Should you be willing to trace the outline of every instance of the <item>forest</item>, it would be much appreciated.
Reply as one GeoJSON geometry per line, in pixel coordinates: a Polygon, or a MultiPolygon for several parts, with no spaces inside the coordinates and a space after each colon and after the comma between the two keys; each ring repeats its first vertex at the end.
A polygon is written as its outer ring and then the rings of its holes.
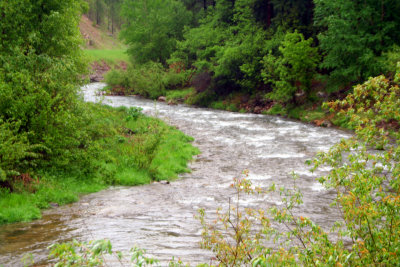
{"type": "MultiPolygon", "coordinates": [[[[245,178],[235,179],[232,186],[238,196],[278,194],[282,199],[282,205],[266,209],[240,209],[229,201],[228,212],[218,210],[216,220],[207,220],[207,210],[199,209],[197,218],[201,228],[201,247],[212,251],[219,266],[397,266],[400,258],[400,88],[400,1],[394,0],[68,0],[16,0],[0,2],[0,225],[41,218],[40,210],[77,201],[81,195],[98,191],[113,185],[131,186],[178,178],[178,174],[189,171],[187,163],[201,152],[190,143],[194,140],[160,119],[148,117],[137,107],[111,107],[84,101],[80,88],[88,82],[88,57],[84,54],[85,44],[79,31],[79,23],[84,13],[98,27],[102,27],[125,44],[128,61],[126,68],[116,67],[106,73],[104,95],[137,95],[151,99],[165,99],[171,105],[178,103],[244,113],[249,112],[284,116],[308,121],[323,126],[335,125],[352,131],[352,135],[306,162],[313,171],[324,166],[327,174],[317,179],[323,188],[334,193],[332,205],[338,208],[342,217],[328,230],[298,213],[304,197],[296,182],[298,178],[293,172],[293,188],[256,188],[245,178]],[[265,239],[274,242],[275,247],[265,247],[265,239]]],[[[103,266],[105,254],[113,254],[110,241],[73,242],[51,245],[51,255],[58,261],[58,266],[103,266]]],[[[134,266],[150,265],[158,261],[145,257],[143,250],[133,249],[132,261],[134,266]]],[[[179,262],[169,266],[187,266],[179,262]]],[[[198,266],[214,266],[206,263],[198,266]]]]}
{"type": "MultiPolygon", "coordinates": [[[[109,74],[107,82],[112,86],[152,98],[170,94],[170,90],[186,88],[180,95],[190,104],[226,109],[233,111],[253,111],[257,106],[256,112],[291,114],[296,118],[296,109],[331,99],[342,98],[351,91],[353,86],[371,77],[384,74],[391,76],[399,58],[400,19],[396,14],[400,7],[399,1],[359,1],[265,0],[176,1],[141,0],[137,1],[116,1],[115,5],[121,6],[121,30],[119,36],[128,46],[127,52],[131,59],[131,65],[127,72],[114,71],[109,74]]],[[[96,6],[100,1],[93,1],[92,6],[96,6]]],[[[89,14],[96,13],[95,9],[90,9],[89,14]]]]}

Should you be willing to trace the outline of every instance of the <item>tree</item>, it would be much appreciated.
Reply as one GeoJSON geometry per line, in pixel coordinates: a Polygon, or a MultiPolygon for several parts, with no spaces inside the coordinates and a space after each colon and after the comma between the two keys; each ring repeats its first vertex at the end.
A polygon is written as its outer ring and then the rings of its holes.
{"type": "Polygon", "coordinates": [[[312,0],[270,0],[273,7],[274,15],[273,19],[275,28],[276,27],[280,26],[287,30],[293,30],[295,29],[301,32],[307,36],[310,36],[312,32],[313,22],[313,17],[314,5],[312,0]]]}
{"type": "Polygon", "coordinates": [[[120,0],[106,0],[108,10],[107,14],[108,18],[108,29],[112,31],[111,32],[113,35],[115,30],[116,25],[119,29],[120,25],[120,12],[122,1],[120,0]],[[110,24],[111,22],[111,26],[110,24]]]}
{"type": "Polygon", "coordinates": [[[287,32],[279,48],[281,55],[277,57],[273,55],[271,51],[263,58],[264,68],[262,74],[266,83],[271,83],[274,91],[267,96],[271,99],[286,102],[294,99],[295,93],[298,91],[302,91],[307,94],[310,89],[312,79],[315,74],[320,59],[317,48],[311,46],[313,42],[312,38],[305,40],[303,35],[296,31],[293,33],[287,32]]]}
{"type": "Polygon", "coordinates": [[[8,55],[13,52],[18,53],[32,54],[33,53],[37,55],[46,54],[52,57],[60,57],[66,55],[77,55],[80,51],[80,37],[78,27],[81,12],[83,11],[83,3],[79,0],[68,0],[64,1],[50,0],[42,0],[38,1],[28,0],[19,0],[15,1],[1,1],[0,4],[0,28],[2,32],[0,39],[0,51],[2,55],[8,55]]]}
{"type": "Polygon", "coordinates": [[[365,79],[370,76],[375,76],[385,69],[383,62],[383,53],[391,48],[393,44],[399,44],[400,40],[400,18],[397,13],[400,8],[400,1],[370,0],[363,1],[343,0],[336,1],[320,0],[315,0],[315,24],[326,30],[317,35],[320,42],[320,46],[325,54],[321,67],[331,70],[330,79],[337,84],[343,84],[355,82],[365,79]]]}
{"type": "Polygon", "coordinates": [[[0,180],[11,179],[37,165],[68,168],[71,162],[82,162],[75,165],[82,164],[82,171],[88,160],[83,155],[83,151],[91,150],[91,143],[88,126],[89,122],[86,110],[77,92],[81,81],[81,75],[86,67],[82,59],[81,50],[81,38],[78,27],[83,8],[82,2],[78,0],[16,0],[16,1],[0,1],[0,28],[2,32],[0,36],[0,127],[2,131],[0,150],[0,167],[3,171],[0,180]]]}
{"type": "Polygon", "coordinates": [[[151,60],[165,64],[171,53],[175,50],[177,40],[182,39],[184,26],[190,22],[191,14],[180,1],[174,0],[125,0],[122,7],[122,16],[127,22],[123,27],[120,37],[129,45],[128,52],[134,59],[138,63],[144,63],[151,60]]]}

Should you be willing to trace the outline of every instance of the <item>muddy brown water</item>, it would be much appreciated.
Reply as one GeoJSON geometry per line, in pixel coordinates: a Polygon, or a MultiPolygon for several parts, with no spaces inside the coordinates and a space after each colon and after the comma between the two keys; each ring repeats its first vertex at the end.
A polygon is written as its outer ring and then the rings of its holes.
{"type": "MultiPolygon", "coordinates": [[[[304,193],[304,203],[299,212],[328,228],[337,218],[337,212],[328,206],[335,193],[326,190],[315,180],[324,170],[314,173],[309,172],[309,167],[304,164],[305,160],[312,158],[317,152],[326,150],[340,139],[350,137],[349,133],[330,128],[322,128],[273,116],[235,113],[177,105],[173,106],[136,97],[96,97],[94,92],[105,85],[101,83],[94,83],[83,88],[85,101],[99,101],[114,106],[133,106],[142,107],[145,114],[159,117],[195,138],[194,144],[202,151],[190,165],[193,172],[181,175],[180,179],[168,185],[156,184],[134,187],[116,187],[96,193],[84,196],[76,203],[43,211],[42,219],[27,223],[17,223],[0,227],[0,266],[22,266],[21,259],[25,253],[34,253],[37,264],[46,264],[48,252],[46,248],[52,243],[66,241],[73,239],[86,240],[106,238],[111,240],[115,249],[126,250],[136,245],[147,250],[149,254],[161,260],[161,265],[165,265],[173,256],[189,263],[210,262],[213,254],[200,248],[201,225],[194,217],[200,207],[213,212],[219,207],[227,207],[229,199],[234,193],[230,185],[234,177],[239,177],[244,169],[250,170],[249,179],[256,185],[267,186],[273,183],[280,185],[291,186],[293,182],[290,174],[293,170],[301,176],[297,183],[304,193]]],[[[258,207],[267,207],[281,204],[277,197],[259,197],[243,201],[243,205],[258,207]]]]}

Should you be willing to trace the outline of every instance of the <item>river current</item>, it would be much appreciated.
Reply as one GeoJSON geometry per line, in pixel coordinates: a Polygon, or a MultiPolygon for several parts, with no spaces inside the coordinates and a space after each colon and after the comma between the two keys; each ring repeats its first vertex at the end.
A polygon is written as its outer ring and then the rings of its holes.
{"type": "MultiPolygon", "coordinates": [[[[69,241],[74,238],[79,240],[110,239],[115,249],[124,250],[137,246],[146,249],[149,254],[161,260],[161,264],[165,265],[173,256],[193,265],[200,262],[210,263],[213,254],[200,248],[201,232],[201,224],[194,218],[199,208],[203,208],[212,214],[219,207],[227,207],[229,199],[234,193],[230,186],[234,177],[240,177],[244,169],[249,170],[249,179],[258,186],[267,187],[273,183],[290,187],[293,183],[290,172],[294,171],[300,176],[297,185],[301,188],[304,198],[304,203],[298,212],[327,228],[338,218],[337,211],[328,205],[334,196],[334,192],[325,190],[315,179],[326,170],[311,173],[304,163],[319,151],[325,151],[342,138],[347,138],[351,134],[332,128],[322,128],[274,116],[236,113],[178,105],[170,105],[132,96],[121,96],[97,97],[95,92],[106,85],[101,83],[94,83],[83,88],[83,94],[86,101],[100,101],[111,106],[135,106],[143,108],[145,114],[158,117],[196,139],[193,144],[202,152],[190,163],[191,173],[183,174],[180,179],[167,184],[156,183],[137,187],[115,187],[96,193],[84,196],[76,203],[43,211],[42,219],[27,223],[17,223],[0,227],[0,266],[22,266],[21,259],[25,253],[34,253],[37,264],[45,264],[48,253],[46,247],[55,242],[69,241]]],[[[273,196],[248,199],[242,204],[255,207],[268,207],[281,204],[279,199],[273,196]]]]}

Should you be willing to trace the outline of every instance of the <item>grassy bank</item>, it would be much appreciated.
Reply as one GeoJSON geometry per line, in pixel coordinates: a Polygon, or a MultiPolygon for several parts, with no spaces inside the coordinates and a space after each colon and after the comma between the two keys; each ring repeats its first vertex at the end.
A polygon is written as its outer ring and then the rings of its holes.
{"type": "Polygon", "coordinates": [[[103,60],[111,65],[114,65],[122,61],[126,62],[129,60],[129,56],[126,53],[126,49],[86,49],[85,48],[84,53],[88,58],[89,62],[101,61],[103,60]]]}
{"type": "Polygon", "coordinates": [[[56,204],[61,205],[77,201],[80,195],[101,190],[111,185],[137,185],[146,184],[156,180],[169,180],[177,178],[179,173],[191,171],[187,168],[187,162],[199,151],[190,144],[193,139],[189,137],[158,119],[148,117],[142,114],[138,108],[113,108],[96,104],[89,104],[94,119],[99,125],[98,129],[104,129],[103,132],[98,132],[99,137],[96,142],[97,151],[100,151],[91,163],[97,171],[88,173],[72,169],[68,170],[52,169],[51,167],[38,169],[29,178],[16,180],[10,188],[0,189],[0,224],[31,220],[40,218],[41,214],[40,210],[56,204]]]}

